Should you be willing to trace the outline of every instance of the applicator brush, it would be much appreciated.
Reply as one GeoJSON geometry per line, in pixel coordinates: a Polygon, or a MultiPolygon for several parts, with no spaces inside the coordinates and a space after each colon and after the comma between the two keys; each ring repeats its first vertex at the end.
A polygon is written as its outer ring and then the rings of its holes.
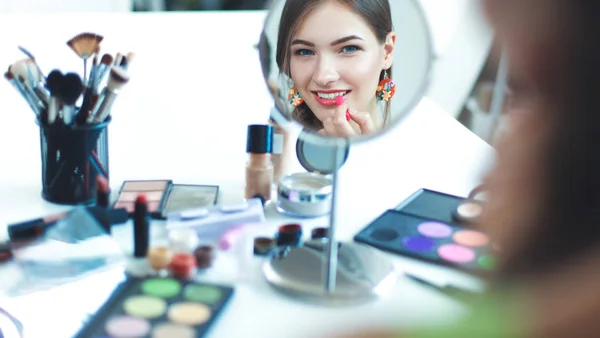
{"type": "Polygon", "coordinates": [[[96,103],[87,121],[89,123],[102,123],[107,118],[110,113],[113,102],[123,86],[129,81],[129,76],[126,71],[118,67],[112,66],[109,76],[109,80],[106,87],[101,95],[100,99],[96,103]]]}
{"type": "Polygon", "coordinates": [[[83,89],[83,83],[81,79],[78,74],[74,73],[67,73],[64,78],[63,83],[62,90],[61,88],[62,99],[64,103],[63,114],[63,119],[66,125],[71,124],[75,116],[75,103],[81,94],[83,89]]]}
{"type": "Polygon", "coordinates": [[[104,37],[97,34],[91,33],[81,33],[71,39],[67,41],[67,45],[83,60],[84,64],[84,72],[83,83],[87,83],[87,59],[99,51],[99,46],[104,37]]]}
{"type": "Polygon", "coordinates": [[[61,71],[57,70],[53,70],[48,76],[46,82],[46,86],[50,93],[50,97],[48,107],[48,124],[52,124],[58,116],[60,108],[60,100],[62,96],[62,91],[64,76],[61,71]]]}

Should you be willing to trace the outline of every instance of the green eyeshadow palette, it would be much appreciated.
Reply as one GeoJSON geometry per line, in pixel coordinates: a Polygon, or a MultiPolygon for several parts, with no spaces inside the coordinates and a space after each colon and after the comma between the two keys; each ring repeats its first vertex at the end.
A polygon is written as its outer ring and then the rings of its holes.
{"type": "Polygon", "coordinates": [[[158,278],[130,278],[119,287],[97,313],[76,336],[83,338],[102,338],[113,337],[144,338],[190,338],[203,337],[218,317],[232,296],[234,291],[233,287],[213,284],[200,283],[169,278],[156,277],[158,278]]]}

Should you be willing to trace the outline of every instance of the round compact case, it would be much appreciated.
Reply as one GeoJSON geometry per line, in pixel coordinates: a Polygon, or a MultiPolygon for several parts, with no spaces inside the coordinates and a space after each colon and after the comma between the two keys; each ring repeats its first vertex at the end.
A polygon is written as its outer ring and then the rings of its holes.
{"type": "Polygon", "coordinates": [[[294,217],[318,217],[328,214],[331,208],[332,184],[332,179],[326,176],[316,173],[310,173],[298,173],[286,176],[280,180],[278,187],[277,210],[282,213],[294,217]]]}
{"type": "Polygon", "coordinates": [[[308,172],[292,174],[282,178],[279,182],[278,187],[277,209],[280,213],[299,218],[309,218],[327,215],[331,210],[331,202],[333,190],[333,179],[329,176],[342,166],[348,158],[349,152],[349,145],[343,147],[311,143],[305,139],[307,132],[301,132],[296,144],[296,152],[299,162],[308,172]]]}

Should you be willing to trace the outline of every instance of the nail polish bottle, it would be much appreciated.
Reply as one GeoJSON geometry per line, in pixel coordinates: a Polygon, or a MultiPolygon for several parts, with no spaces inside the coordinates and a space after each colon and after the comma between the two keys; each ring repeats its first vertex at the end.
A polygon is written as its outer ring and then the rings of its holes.
{"type": "Polygon", "coordinates": [[[273,128],[271,125],[249,125],[248,130],[246,151],[249,155],[248,161],[246,167],[246,175],[245,198],[248,199],[259,197],[265,202],[271,201],[271,191],[273,180],[274,171],[271,156],[272,150],[273,128]]]}

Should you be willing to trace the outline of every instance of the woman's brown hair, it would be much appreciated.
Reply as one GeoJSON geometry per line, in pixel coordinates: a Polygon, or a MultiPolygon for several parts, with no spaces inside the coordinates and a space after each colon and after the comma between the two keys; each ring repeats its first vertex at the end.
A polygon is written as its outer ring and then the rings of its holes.
{"type": "MultiPolygon", "coordinates": [[[[380,43],[385,43],[388,33],[393,31],[391,12],[390,6],[388,0],[286,0],[283,10],[279,27],[276,57],[276,61],[279,69],[291,79],[290,62],[291,54],[290,52],[292,39],[303,19],[313,11],[316,7],[328,1],[336,1],[346,6],[363,18],[369,25],[380,43]]],[[[303,103],[292,111],[292,118],[310,129],[318,130],[323,128],[322,122],[315,116],[306,103],[303,103]]],[[[390,111],[390,103],[386,102],[384,113],[383,126],[388,122],[390,111]]],[[[392,77],[392,67],[387,70],[388,77],[392,77]]],[[[386,71],[382,71],[380,75],[380,80],[383,79],[386,71]]]]}
{"type": "MultiPolygon", "coordinates": [[[[487,0],[489,16],[497,23],[498,31],[512,41],[520,41],[507,51],[514,56],[512,74],[516,78],[524,77],[527,94],[535,93],[535,99],[528,118],[539,124],[529,129],[533,134],[541,128],[545,128],[539,159],[536,167],[540,190],[536,199],[532,218],[523,221],[522,227],[511,226],[512,231],[521,232],[527,239],[510,251],[504,253],[504,260],[499,270],[499,277],[504,280],[517,280],[549,271],[558,266],[569,264],[571,260],[600,245],[600,45],[591,32],[600,31],[600,2],[585,0],[487,0]]],[[[503,156],[510,155],[511,149],[503,149],[503,156]]],[[[519,145],[514,145],[512,152],[517,152],[519,145]]],[[[524,194],[527,187],[522,187],[524,194]]]]}

